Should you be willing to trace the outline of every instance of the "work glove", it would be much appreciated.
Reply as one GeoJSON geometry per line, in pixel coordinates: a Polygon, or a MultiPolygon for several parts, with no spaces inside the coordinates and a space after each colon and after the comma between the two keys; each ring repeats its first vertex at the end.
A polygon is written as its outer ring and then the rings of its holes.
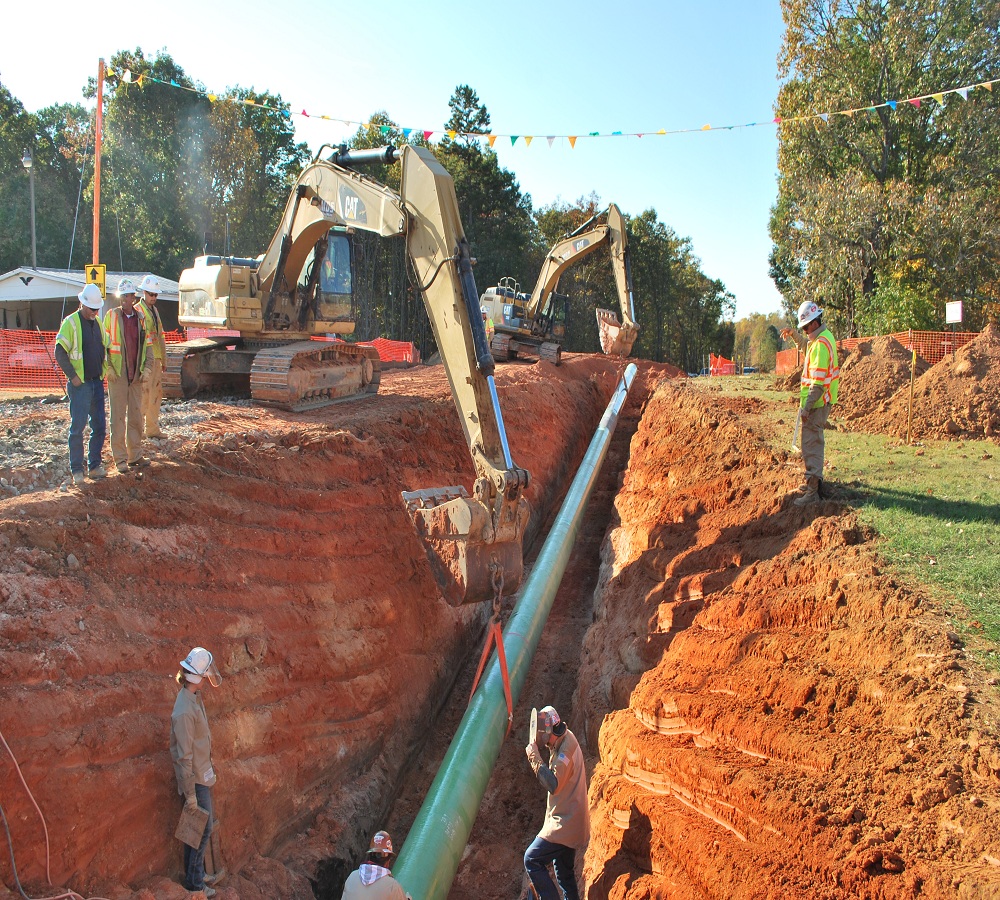
{"type": "Polygon", "coordinates": [[[537,771],[538,767],[543,764],[543,760],[536,743],[529,743],[525,748],[526,755],[532,767],[532,769],[537,771]]]}
{"type": "Polygon", "coordinates": [[[195,811],[198,807],[196,796],[193,794],[185,798],[185,810],[190,811],[195,811]]]}
{"type": "Polygon", "coordinates": [[[107,373],[106,379],[109,385],[114,384],[118,381],[120,376],[119,376],[109,369],[107,373]]]}

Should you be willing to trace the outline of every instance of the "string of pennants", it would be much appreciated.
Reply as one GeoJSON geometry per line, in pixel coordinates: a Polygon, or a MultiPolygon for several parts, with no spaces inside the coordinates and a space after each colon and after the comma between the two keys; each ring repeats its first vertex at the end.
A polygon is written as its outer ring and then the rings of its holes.
{"type": "Polygon", "coordinates": [[[232,102],[251,107],[272,111],[287,117],[297,116],[334,122],[363,128],[378,127],[384,135],[398,129],[407,141],[412,136],[421,136],[428,141],[434,134],[445,135],[453,141],[458,137],[477,140],[485,138],[492,149],[498,139],[509,139],[511,147],[522,141],[526,147],[539,139],[545,140],[550,148],[558,140],[566,140],[573,148],[580,139],[661,136],[716,131],[745,129],[759,126],[788,124],[810,121],[828,123],[831,118],[839,116],[852,117],[858,114],[887,108],[895,112],[908,106],[919,109],[923,103],[931,101],[943,106],[948,95],[957,95],[966,101],[971,92],[978,89],[992,92],[996,79],[898,100],[889,100],[873,105],[820,113],[811,113],[790,117],[775,116],[771,119],[740,124],[717,126],[706,124],[696,128],[664,129],[647,132],[627,132],[621,131],[550,135],[494,134],[469,133],[438,129],[401,128],[325,115],[310,114],[303,108],[300,113],[247,99],[239,100],[201,89],[189,87],[173,80],[164,81],[142,73],[134,81],[130,70],[116,71],[108,67],[106,73],[118,76],[123,87],[134,84],[141,88],[148,82],[180,89],[206,97],[211,102],[232,102]]]}

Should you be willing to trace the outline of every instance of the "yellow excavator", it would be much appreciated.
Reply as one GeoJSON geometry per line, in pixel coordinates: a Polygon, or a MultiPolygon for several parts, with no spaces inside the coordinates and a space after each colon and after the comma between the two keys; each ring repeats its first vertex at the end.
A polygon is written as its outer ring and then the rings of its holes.
{"type": "Polygon", "coordinates": [[[511,278],[503,278],[498,286],[487,289],[480,299],[481,310],[493,323],[495,331],[490,350],[497,362],[523,357],[534,357],[547,360],[557,365],[561,362],[561,343],[564,337],[569,296],[556,292],[559,280],[564,271],[608,243],[622,314],[621,321],[614,311],[600,308],[596,311],[602,352],[611,355],[628,356],[638,334],[635,318],[631,272],[624,218],[615,203],[596,214],[562,239],[549,252],[531,294],[520,292],[518,284],[511,278]]]}
{"type": "Polygon", "coordinates": [[[360,230],[403,239],[447,374],[476,473],[472,496],[461,485],[403,492],[404,504],[425,547],[433,572],[446,599],[454,605],[492,598],[500,577],[507,593],[517,588],[523,574],[522,543],[530,512],[524,493],[530,475],[512,461],[493,376],[494,367],[479,306],[468,243],[462,227],[453,180],[428,149],[408,146],[355,151],[340,147],[326,159],[316,158],[304,169],[292,191],[280,225],[266,252],[258,259],[203,256],[181,274],[179,320],[182,325],[234,332],[169,346],[164,378],[166,396],[191,397],[205,389],[250,390],[253,399],[294,411],[372,394],[378,389],[380,367],[377,351],[341,341],[312,339],[317,336],[351,333],[352,234],[360,230]],[[358,165],[399,162],[402,167],[399,193],[355,170],[358,165]]]}

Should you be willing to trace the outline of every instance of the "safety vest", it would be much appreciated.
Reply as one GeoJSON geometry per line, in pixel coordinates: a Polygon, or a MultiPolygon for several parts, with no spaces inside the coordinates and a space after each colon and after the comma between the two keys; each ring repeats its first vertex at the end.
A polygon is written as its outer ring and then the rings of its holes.
{"type": "MultiPolygon", "coordinates": [[[[84,381],[83,343],[81,315],[78,311],[66,317],[62,322],[55,342],[66,351],[77,377],[84,381]]],[[[107,369],[108,336],[99,318],[97,318],[98,329],[105,349],[105,355],[102,365],[101,378],[105,377],[107,369]]]]}
{"type": "Polygon", "coordinates": [[[157,311],[146,303],[144,298],[137,301],[136,305],[143,313],[148,324],[149,343],[153,351],[154,358],[161,362],[165,361],[166,344],[161,319],[157,311]]]}
{"type": "Polygon", "coordinates": [[[816,385],[824,385],[824,390],[821,398],[816,404],[814,408],[837,403],[839,380],[839,367],[836,342],[828,328],[824,328],[814,340],[810,341],[806,351],[806,357],[800,386],[800,403],[806,402],[810,389],[816,385]]]}
{"type": "MultiPolygon", "coordinates": [[[[114,307],[106,314],[104,322],[104,329],[108,337],[108,360],[116,375],[120,377],[123,371],[125,346],[124,331],[124,317],[120,307],[114,307]]],[[[144,369],[147,347],[151,345],[151,337],[146,333],[145,324],[145,317],[137,303],[135,309],[139,319],[139,357],[136,368],[137,375],[144,369]]]]}

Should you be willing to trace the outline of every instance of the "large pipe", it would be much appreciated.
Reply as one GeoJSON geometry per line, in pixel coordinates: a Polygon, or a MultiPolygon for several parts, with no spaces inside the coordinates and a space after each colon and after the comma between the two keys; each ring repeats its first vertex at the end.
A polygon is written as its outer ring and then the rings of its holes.
{"type": "MultiPolygon", "coordinates": [[[[414,900],[446,900],[507,731],[508,719],[499,664],[494,655],[461,723],[402,848],[393,874],[414,900]]],[[[504,631],[504,645],[507,657],[513,701],[517,702],[583,520],[586,504],[595,485],[620,413],[637,368],[629,364],[601,421],[504,631]]]]}

